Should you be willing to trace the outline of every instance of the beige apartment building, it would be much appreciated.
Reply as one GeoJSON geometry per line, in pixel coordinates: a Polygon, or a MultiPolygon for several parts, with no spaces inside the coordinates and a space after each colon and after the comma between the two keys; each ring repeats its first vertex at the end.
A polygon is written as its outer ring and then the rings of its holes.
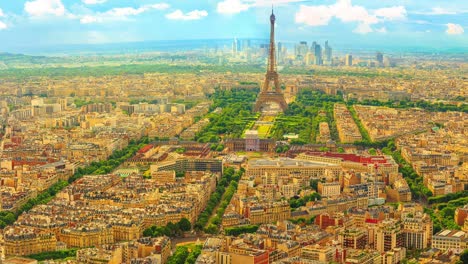
{"type": "Polygon", "coordinates": [[[444,250],[452,249],[459,250],[464,251],[462,250],[468,249],[468,233],[463,231],[455,230],[442,230],[433,236],[432,245],[433,248],[444,250]]]}
{"type": "Polygon", "coordinates": [[[317,187],[318,189],[318,194],[319,192],[322,197],[338,197],[341,193],[341,184],[338,182],[327,182],[325,183],[319,182],[317,187]]]}
{"type": "Polygon", "coordinates": [[[55,251],[57,248],[57,240],[55,234],[51,232],[47,232],[33,229],[26,229],[15,227],[8,227],[4,233],[4,241],[3,246],[5,255],[10,256],[23,256],[38,253],[51,251],[55,251]]]}

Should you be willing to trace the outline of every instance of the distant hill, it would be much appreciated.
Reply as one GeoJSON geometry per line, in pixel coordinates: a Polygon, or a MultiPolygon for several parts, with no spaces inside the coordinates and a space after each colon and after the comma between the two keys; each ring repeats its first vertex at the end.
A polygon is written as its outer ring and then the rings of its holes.
{"type": "Polygon", "coordinates": [[[52,63],[58,63],[63,62],[66,60],[63,58],[57,57],[37,56],[33,56],[21,54],[14,54],[10,53],[0,52],[0,68],[2,68],[6,66],[9,67],[25,66],[33,64],[34,65],[38,65],[52,63]]]}

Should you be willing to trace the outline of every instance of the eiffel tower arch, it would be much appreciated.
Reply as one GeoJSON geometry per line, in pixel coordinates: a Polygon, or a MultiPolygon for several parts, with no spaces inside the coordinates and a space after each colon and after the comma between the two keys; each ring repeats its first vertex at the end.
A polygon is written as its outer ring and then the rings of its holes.
{"type": "Polygon", "coordinates": [[[265,93],[261,92],[258,97],[254,107],[254,112],[262,112],[263,108],[267,105],[271,103],[274,103],[278,105],[280,109],[284,112],[288,107],[288,105],[285,100],[283,94],[279,94],[275,92],[267,92],[265,93]]]}
{"type": "Polygon", "coordinates": [[[276,64],[275,39],[275,22],[276,18],[272,9],[272,13],[270,17],[271,30],[270,33],[270,42],[268,64],[267,70],[261,91],[258,96],[254,107],[254,111],[258,112],[262,111],[263,107],[270,103],[275,103],[279,106],[282,111],[286,110],[288,106],[285,99],[280,86],[279,80],[279,76],[277,72],[276,64]]]}

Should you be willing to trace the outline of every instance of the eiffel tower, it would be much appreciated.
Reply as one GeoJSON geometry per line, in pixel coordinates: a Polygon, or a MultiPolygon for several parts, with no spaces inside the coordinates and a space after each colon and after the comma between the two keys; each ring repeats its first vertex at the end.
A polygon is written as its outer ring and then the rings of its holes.
{"type": "Polygon", "coordinates": [[[275,45],[274,36],[275,32],[275,21],[276,19],[272,8],[272,13],[270,17],[271,28],[270,37],[269,57],[268,62],[268,66],[263,85],[262,89],[258,96],[254,107],[254,111],[257,112],[261,111],[264,106],[268,103],[277,103],[283,112],[288,106],[286,102],[279,83],[277,70],[276,68],[275,45]],[[273,85],[270,84],[273,83],[273,85]]]}

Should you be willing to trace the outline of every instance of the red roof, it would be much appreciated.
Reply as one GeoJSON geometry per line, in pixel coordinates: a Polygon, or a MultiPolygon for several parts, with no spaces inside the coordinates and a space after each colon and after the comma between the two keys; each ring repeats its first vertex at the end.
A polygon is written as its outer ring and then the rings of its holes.
{"type": "Polygon", "coordinates": [[[379,220],[377,219],[366,219],[365,222],[368,223],[375,224],[379,223],[379,220]]]}
{"type": "Polygon", "coordinates": [[[308,152],[307,154],[309,155],[334,158],[339,158],[343,160],[344,161],[348,161],[365,164],[378,164],[387,163],[387,159],[383,156],[362,156],[354,154],[339,153],[325,152],[308,152]]]}
{"type": "Polygon", "coordinates": [[[154,145],[149,145],[151,144],[147,145],[141,148],[138,152],[139,153],[145,153],[154,147],[152,146],[154,145]]]}

